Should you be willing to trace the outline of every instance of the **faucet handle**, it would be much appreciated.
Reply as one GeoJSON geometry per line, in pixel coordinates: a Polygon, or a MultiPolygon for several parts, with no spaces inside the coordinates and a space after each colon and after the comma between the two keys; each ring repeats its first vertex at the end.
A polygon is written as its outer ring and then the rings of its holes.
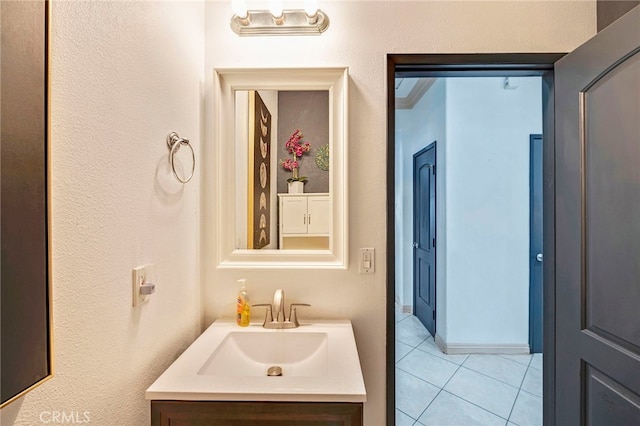
{"type": "Polygon", "coordinates": [[[299,323],[297,319],[297,314],[295,306],[304,306],[309,307],[312,305],[305,303],[291,303],[290,306],[289,318],[289,322],[294,323],[295,327],[299,327],[299,323]]]}
{"type": "Polygon", "coordinates": [[[260,304],[253,304],[252,307],[264,307],[268,308],[266,311],[265,315],[265,319],[263,325],[263,326],[269,322],[273,322],[273,309],[271,304],[266,303],[262,303],[260,304]]]}

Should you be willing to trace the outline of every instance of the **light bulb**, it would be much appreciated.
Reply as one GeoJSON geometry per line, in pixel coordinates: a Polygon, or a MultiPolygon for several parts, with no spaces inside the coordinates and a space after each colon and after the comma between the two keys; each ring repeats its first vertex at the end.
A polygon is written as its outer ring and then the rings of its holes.
{"type": "Polygon", "coordinates": [[[232,0],[232,9],[235,15],[242,19],[246,18],[248,14],[247,10],[246,1],[244,0],[232,0]]]}
{"type": "Polygon", "coordinates": [[[318,8],[318,1],[316,0],[305,0],[304,4],[304,8],[305,12],[309,17],[313,17],[317,14],[318,8]]]}

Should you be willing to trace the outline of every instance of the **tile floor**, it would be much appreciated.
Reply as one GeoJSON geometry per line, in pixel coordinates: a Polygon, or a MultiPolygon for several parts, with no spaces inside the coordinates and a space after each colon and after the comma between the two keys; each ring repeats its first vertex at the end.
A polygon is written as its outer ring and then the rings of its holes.
{"type": "Polygon", "coordinates": [[[396,425],[401,426],[470,426],[474,425],[527,426],[542,426],[542,354],[526,355],[448,355],[441,352],[436,346],[433,338],[415,316],[408,314],[396,313],[396,425]]]}

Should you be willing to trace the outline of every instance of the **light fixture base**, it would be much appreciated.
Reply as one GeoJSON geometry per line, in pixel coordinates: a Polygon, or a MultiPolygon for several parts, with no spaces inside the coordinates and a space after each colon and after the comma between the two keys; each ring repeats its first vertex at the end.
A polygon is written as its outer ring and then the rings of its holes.
{"type": "Polygon", "coordinates": [[[248,16],[243,18],[233,15],[230,25],[233,31],[241,36],[291,35],[319,35],[327,29],[329,25],[329,20],[327,15],[319,9],[314,19],[310,19],[304,10],[284,10],[281,24],[276,21],[270,11],[260,10],[258,11],[248,11],[248,16]]]}

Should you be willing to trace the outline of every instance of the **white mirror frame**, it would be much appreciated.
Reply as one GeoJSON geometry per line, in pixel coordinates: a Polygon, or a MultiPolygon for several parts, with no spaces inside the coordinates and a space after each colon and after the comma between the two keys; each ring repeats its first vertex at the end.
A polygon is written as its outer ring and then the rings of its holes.
{"type": "Polygon", "coordinates": [[[214,77],[216,108],[214,124],[216,154],[216,207],[214,211],[217,241],[217,268],[269,268],[292,269],[305,268],[344,269],[348,268],[348,167],[348,67],[335,68],[239,69],[216,69],[214,77]],[[329,250],[251,250],[235,248],[236,217],[235,210],[236,203],[235,118],[235,92],[242,90],[329,90],[330,168],[329,189],[332,205],[332,219],[330,245],[329,250]]]}

